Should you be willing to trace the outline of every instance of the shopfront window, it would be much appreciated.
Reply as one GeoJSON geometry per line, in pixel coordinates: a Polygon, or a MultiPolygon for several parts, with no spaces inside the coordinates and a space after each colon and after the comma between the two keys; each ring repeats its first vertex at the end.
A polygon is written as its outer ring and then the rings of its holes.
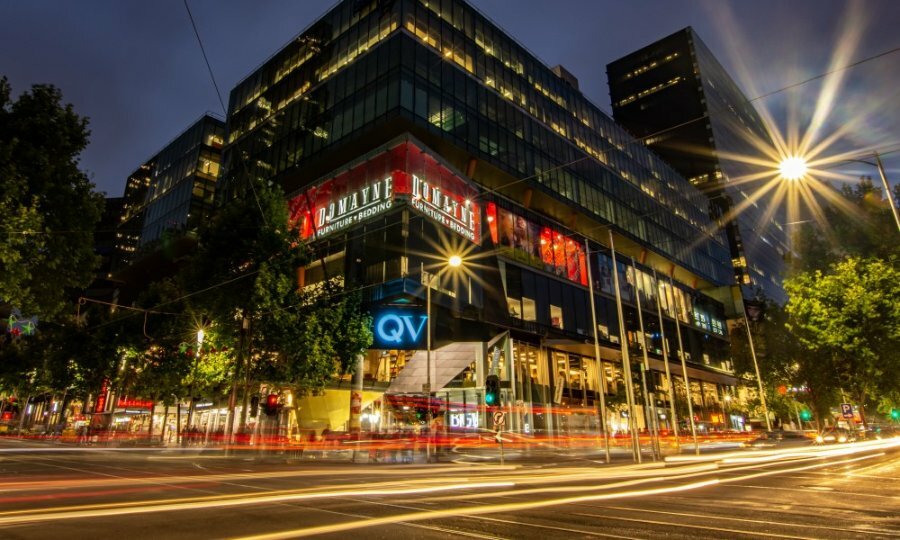
{"type": "Polygon", "coordinates": [[[366,355],[363,372],[364,381],[370,382],[389,383],[398,376],[415,351],[395,350],[369,350],[366,355]]]}
{"type": "Polygon", "coordinates": [[[522,319],[526,321],[537,321],[536,306],[535,300],[530,298],[524,297],[522,300],[522,319]]]}
{"type": "Polygon", "coordinates": [[[550,315],[551,325],[556,328],[562,329],[564,328],[563,317],[563,313],[562,308],[558,306],[550,305],[550,315]]]}
{"type": "Polygon", "coordinates": [[[540,225],[506,209],[500,208],[494,203],[489,203],[487,207],[487,219],[491,236],[495,244],[506,256],[579,284],[587,285],[587,261],[583,248],[579,242],[554,228],[540,225]]]}

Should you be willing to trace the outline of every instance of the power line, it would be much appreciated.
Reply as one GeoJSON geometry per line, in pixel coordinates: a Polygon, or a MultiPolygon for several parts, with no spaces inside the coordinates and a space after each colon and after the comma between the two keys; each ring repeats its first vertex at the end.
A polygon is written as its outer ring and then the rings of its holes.
{"type": "MultiPolygon", "coordinates": [[[[196,38],[199,45],[218,99],[223,112],[227,119],[227,110],[217,83],[201,38],[187,0],[182,0],[190,20],[196,38]]],[[[249,184],[264,224],[268,225],[267,221],[256,191],[254,183],[249,174],[246,165],[243,160],[238,148],[236,152],[238,162],[241,166],[249,184]]]]}
{"type": "Polygon", "coordinates": [[[201,38],[187,0],[183,0],[184,5],[188,15],[195,35],[200,48],[210,76],[213,85],[222,110],[227,114],[227,110],[217,83],[201,38]]]}
{"type": "Polygon", "coordinates": [[[845,65],[828,71],[807,79],[787,86],[761,95],[747,101],[749,103],[761,99],[795,88],[813,81],[821,79],[831,74],[837,73],[890,54],[900,51],[900,46],[892,49],[885,51],[850,64],[845,65]]]}

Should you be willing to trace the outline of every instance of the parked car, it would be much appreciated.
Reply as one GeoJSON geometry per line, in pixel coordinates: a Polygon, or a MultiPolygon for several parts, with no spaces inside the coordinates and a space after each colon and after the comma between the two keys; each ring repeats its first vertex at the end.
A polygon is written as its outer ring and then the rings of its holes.
{"type": "Polygon", "coordinates": [[[744,448],[763,449],[769,449],[795,447],[806,446],[813,444],[814,440],[805,433],[800,431],[768,431],[761,434],[757,437],[743,444],[744,448]]]}
{"type": "Polygon", "coordinates": [[[818,444],[836,444],[854,442],[857,440],[857,433],[853,431],[842,428],[830,428],[816,436],[815,441],[818,444]]]}
{"type": "Polygon", "coordinates": [[[870,425],[868,430],[860,431],[860,438],[867,440],[878,440],[889,439],[900,435],[896,429],[892,426],[881,425],[877,424],[870,425]]]}

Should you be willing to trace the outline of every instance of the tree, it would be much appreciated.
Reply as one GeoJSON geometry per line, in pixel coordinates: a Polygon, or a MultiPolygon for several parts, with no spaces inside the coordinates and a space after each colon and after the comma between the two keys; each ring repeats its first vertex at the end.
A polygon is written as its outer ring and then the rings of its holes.
{"type": "MultiPolygon", "coordinates": [[[[750,322],[759,367],[763,382],[768,410],[782,420],[794,417],[796,402],[806,404],[815,412],[817,421],[827,417],[829,408],[834,402],[834,391],[837,387],[836,382],[830,371],[821,369],[820,355],[796,339],[789,327],[789,314],[783,307],[768,299],[762,299],[763,307],[759,318],[750,322]]],[[[731,335],[733,359],[736,373],[746,380],[755,380],[755,372],[749,348],[744,320],[740,320],[732,329],[731,335]]],[[[761,413],[761,402],[757,397],[750,406],[761,413]]]]}
{"type": "Polygon", "coordinates": [[[310,262],[312,256],[307,246],[299,242],[299,233],[288,220],[289,213],[283,192],[278,187],[259,183],[243,198],[235,199],[221,208],[209,226],[200,232],[198,252],[177,279],[183,291],[202,291],[191,296],[189,304],[196,314],[208,318],[228,347],[236,351],[233,375],[245,386],[244,403],[252,383],[264,381],[289,385],[298,396],[307,391],[320,389],[338,372],[351,372],[356,365],[351,361],[369,346],[372,340],[369,317],[361,311],[359,295],[347,293],[339,283],[328,279],[317,287],[305,291],[298,288],[297,270],[310,262]]]}
{"type": "Polygon", "coordinates": [[[93,233],[102,211],[103,199],[78,166],[79,155],[88,143],[87,120],[75,113],[71,104],[63,105],[60,91],[49,85],[36,85],[16,100],[11,99],[11,88],[6,78],[0,78],[0,213],[3,217],[3,229],[0,238],[0,306],[15,307],[28,316],[37,315],[43,320],[50,320],[63,310],[70,289],[86,287],[92,279],[98,261],[93,252],[93,233]]]}
{"type": "Polygon", "coordinates": [[[865,424],[865,406],[870,398],[896,393],[900,388],[900,278],[900,271],[895,261],[851,257],[830,267],[827,273],[819,270],[799,274],[784,283],[790,298],[786,308],[790,316],[789,327],[804,347],[815,352],[816,365],[810,369],[820,370],[822,379],[834,380],[857,400],[865,424]]]}

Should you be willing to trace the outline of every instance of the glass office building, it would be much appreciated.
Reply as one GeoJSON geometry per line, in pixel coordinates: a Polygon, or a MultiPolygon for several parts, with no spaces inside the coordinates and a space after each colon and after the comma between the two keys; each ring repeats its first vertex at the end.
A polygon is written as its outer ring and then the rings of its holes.
{"type": "Polygon", "coordinates": [[[213,208],[215,187],[220,171],[221,155],[225,134],[224,122],[210,115],[204,115],[168,144],[129,179],[129,186],[133,180],[139,180],[145,176],[145,170],[149,168],[149,184],[144,188],[146,192],[140,211],[141,230],[136,249],[146,250],[157,242],[167,233],[181,233],[196,229],[198,225],[208,219],[213,208]]]}
{"type": "MultiPolygon", "coordinates": [[[[363,427],[402,427],[414,422],[415,400],[421,398],[427,378],[424,328],[426,285],[432,289],[433,358],[430,389],[436,397],[436,422],[451,430],[484,427],[482,387],[487,374],[499,373],[512,428],[522,432],[579,432],[597,428],[599,392],[605,392],[614,405],[623,385],[622,343],[629,343],[633,362],[642,363],[646,347],[653,400],[664,407],[669,383],[691,397],[706,426],[724,427],[724,396],[733,390],[724,305],[706,293],[732,283],[731,258],[723,236],[715,231],[704,194],[617,125],[577,89],[577,81],[562,68],[552,69],[463,1],[373,1],[339,3],[236,86],[230,94],[223,173],[218,190],[223,198],[247,196],[247,177],[277,182],[284,188],[301,235],[317,252],[317,262],[299,274],[302,287],[336,275],[350,287],[362,287],[374,318],[376,340],[362,365],[365,384],[363,427]],[[680,355],[687,359],[690,388],[664,378],[662,334],[667,338],[671,372],[681,374],[680,355]],[[595,355],[589,293],[595,295],[600,358],[595,355]],[[612,276],[618,274],[624,317],[621,333],[612,276]],[[450,254],[463,254],[462,270],[445,267],[450,254]],[[610,230],[615,242],[617,265],[612,265],[610,230]]],[[[311,415],[300,429],[341,429],[348,412],[309,403],[300,409],[311,415]]],[[[612,411],[606,421],[615,429],[623,418],[612,411]]]]}
{"type": "Polygon", "coordinates": [[[754,298],[760,289],[766,297],[783,304],[787,299],[782,285],[784,262],[789,250],[781,212],[772,206],[772,195],[754,198],[763,181],[747,181],[763,170],[758,166],[752,166],[731,156],[766,158],[759,150],[759,146],[773,146],[762,119],[744,94],[692,28],[688,27],[613,62],[606,67],[614,118],[668,162],[674,169],[707,194],[712,217],[721,221],[729,242],[735,281],[742,286],[745,298],[754,298]]]}
{"type": "Polygon", "coordinates": [[[115,270],[128,264],[136,252],[139,245],[144,222],[144,211],[147,193],[153,178],[153,172],[155,168],[155,157],[143,164],[130,175],[125,186],[122,209],[116,229],[116,243],[117,259],[112,266],[115,270]]]}

